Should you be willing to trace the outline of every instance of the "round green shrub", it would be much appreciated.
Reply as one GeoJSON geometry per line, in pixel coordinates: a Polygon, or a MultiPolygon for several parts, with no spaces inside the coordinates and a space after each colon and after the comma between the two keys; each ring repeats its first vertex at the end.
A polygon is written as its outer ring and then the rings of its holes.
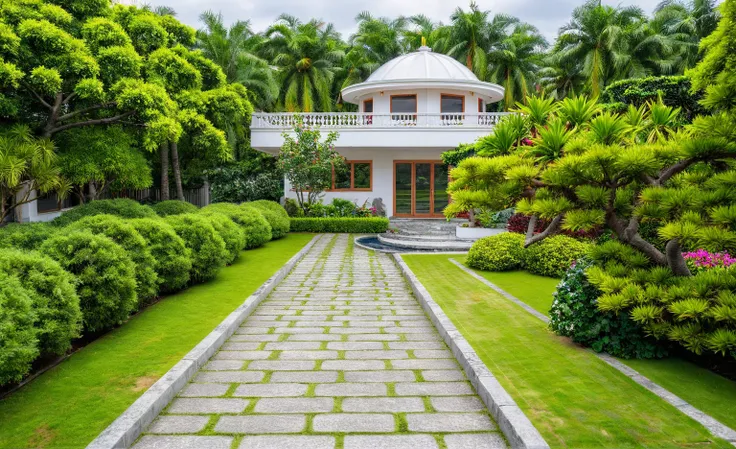
{"type": "Polygon", "coordinates": [[[82,317],[79,298],[76,293],[74,276],[64,270],[55,260],[34,251],[28,252],[15,249],[0,250],[0,272],[15,276],[29,292],[35,314],[35,326],[38,332],[39,348],[42,354],[64,354],[71,346],[71,341],[80,336],[82,325],[82,317]]]}
{"type": "Polygon", "coordinates": [[[79,230],[88,230],[95,234],[100,234],[108,237],[127,251],[131,259],[136,265],[135,272],[138,300],[141,304],[149,302],[158,295],[158,279],[155,269],[156,262],[149,249],[145,240],[130,223],[118,217],[111,215],[97,215],[83,218],[67,227],[70,231],[79,230]]]}
{"type": "Polygon", "coordinates": [[[44,241],[53,236],[57,229],[46,223],[11,223],[0,229],[0,248],[16,248],[24,250],[34,250],[39,248],[44,241]]]}
{"type": "Polygon", "coordinates": [[[32,301],[30,292],[22,286],[19,280],[13,276],[0,272],[0,385],[19,381],[29,372],[32,363],[39,354],[37,332],[34,327],[35,315],[32,308],[32,301]]]}
{"type": "Polygon", "coordinates": [[[163,220],[146,218],[130,220],[129,222],[146,241],[155,262],[155,270],[158,276],[160,292],[165,293],[177,291],[185,287],[190,279],[190,272],[192,268],[191,250],[187,248],[183,239],[179,237],[172,227],[163,220]]]}
{"type": "Polygon", "coordinates": [[[84,217],[105,214],[113,215],[124,218],[152,218],[157,216],[151,207],[142,205],[136,201],[129,199],[121,198],[110,200],[96,200],[76,207],[63,213],[51,222],[53,226],[66,226],[84,217]]]}
{"type": "Polygon", "coordinates": [[[192,255],[192,268],[190,274],[191,279],[196,282],[202,282],[214,278],[218,271],[225,266],[230,255],[227,250],[225,243],[208,219],[204,216],[196,214],[184,214],[165,217],[165,220],[184,241],[186,245],[190,250],[192,255]]]}
{"type": "Polygon", "coordinates": [[[467,265],[471,267],[486,271],[505,271],[520,268],[523,259],[523,252],[524,236],[520,234],[508,232],[482,238],[478,240],[474,243],[469,251],[466,261],[467,265]]]}
{"type": "Polygon", "coordinates": [[[563,276],[570,267],[573,262],[585,256],[591,244],[582,242],[573,238],[562,235],[556,235],[531,245],[525,249],[523,258],[525,267],[529,272],[540,275],[559,278],[563,276]]]}
{"type": "Polygon", "coordinates": [[[212,203],[201,210],[212,211],[224,214],[243,228],[246,238],[246,249],[250,249],[261,246],[272,238],[270,225],[257,208],[243,204],[239,206],[231,203],[212,203]]]}
{"type": "Polygon", "coordinates": [[[77,231],[68,233],[59,233],[42,245],[40,251],[54,259],[66,270],[77,277],[77,292],[83,317],[84,329],[93,332],[107,330],[123,322],[135,308],[137,303],[135,272],[136,265],[131,259],[127,251],[106,236],[94,234],[88,231],[77,231]]]}
{"type": "Polygon", "coordinates": [[[153,209],[158,215],[163,217],[173,215],[177,215],[189,213],[196,213],[199,209],[198,207],[188,202],[177,200],[167,200],[152,205],[153,209]]]}
{"type": "Polygon", "coordinates": [[[257,200],[246,204],[258,209],[269,223],[272,230],[272,239],[278,239],[283,237],[290,231],[290,222],[288,213],[281,205],[275,202],[266,200],[257,200]]]}
{"type": "Polygon", "coordinates": [[[229,255],[227,262],[229,264],[237,260],[246,243],[245,234],[242,228],[236,224],[227,216],[221,213],[210,211],[205,211],[201,214],[208,219],[225,243],[226,248],[229,255]]]}

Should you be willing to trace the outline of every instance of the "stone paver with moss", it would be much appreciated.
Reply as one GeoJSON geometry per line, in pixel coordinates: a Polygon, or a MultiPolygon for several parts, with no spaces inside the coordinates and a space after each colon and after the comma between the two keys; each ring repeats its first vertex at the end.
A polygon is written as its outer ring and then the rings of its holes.
{"type": "Polygon", "coordinates": [[[152,424],[137,443],[135,449],[198,448],[300,448],[373,448],[430,448],[506,447],[505,439],[412,294],[390,257],[355,249],[349,236],[324,236],[286,278],[152,424]]]}

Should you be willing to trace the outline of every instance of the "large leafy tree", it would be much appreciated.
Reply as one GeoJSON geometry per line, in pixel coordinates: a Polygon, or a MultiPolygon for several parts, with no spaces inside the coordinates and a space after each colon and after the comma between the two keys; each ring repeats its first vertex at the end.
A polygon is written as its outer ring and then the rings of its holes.
{"type": "Polygon", "coordinates": [[[364,11],[359,14],[356,18],[358,29],[356,33],[350,37],[349,42],[353,49],[360,49],[365,53],[365,57],[370,61],[382,64],[404,53],[405,51],[402,38],[407,29],[407,22],[406,18],[400,16],[394,19],[382,17],[373,17],[370,12],[364,11]]]}

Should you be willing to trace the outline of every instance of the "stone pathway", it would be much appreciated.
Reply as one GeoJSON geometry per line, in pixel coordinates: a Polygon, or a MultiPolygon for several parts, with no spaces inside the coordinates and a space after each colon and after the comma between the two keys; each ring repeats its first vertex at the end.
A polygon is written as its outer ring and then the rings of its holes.
{"type": "Polygon", "coordinates": [[[232,337],[222,347],[143,434],[134,449],[359,449],[506,448],[505,440],[451,354],[413,296],[397,268],[387,255],[356,249],[346,235],[325,235],[232,337]]]}

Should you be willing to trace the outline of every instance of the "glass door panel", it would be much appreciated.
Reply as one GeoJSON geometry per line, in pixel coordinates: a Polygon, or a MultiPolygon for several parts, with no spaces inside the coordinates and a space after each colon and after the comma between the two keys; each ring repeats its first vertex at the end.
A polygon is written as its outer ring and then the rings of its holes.
{"type": "Polygon", "coordinates": [[[434,181],[433,186],[434,190],[433,194],[434,204],[434,214],[441,214],[444,209],[449,203],[449,198],[447,192],[448,181],[449,179],[448,167],[443,164],[434,164],[434,181]]]}
{"type": "Polygon", "coordinates": [[[432,169],[432,163],[415,163],[415,215],[426,215],[431,214],[432,210],[431,211],[432,169]]]}
{"type": "Polygon", "coordinates": [[[412,163],[397,163],[395,166],[395,208],[396,214],[408,215],[412,214],[412,163]]]}

